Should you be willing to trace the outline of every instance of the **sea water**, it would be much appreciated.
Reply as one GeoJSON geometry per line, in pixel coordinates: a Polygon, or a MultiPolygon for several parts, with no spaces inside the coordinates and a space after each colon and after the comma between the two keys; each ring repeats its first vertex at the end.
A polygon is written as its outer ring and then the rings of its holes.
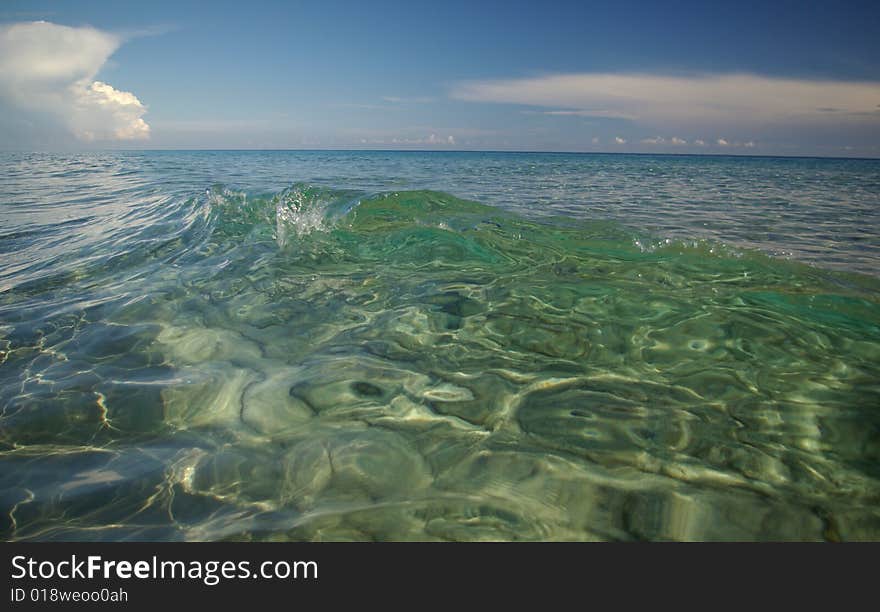
{"type": "Polygon", "coordinates": [[[215,152],[0,153],[0,534],[6,540],[855,540],[880,538],[880,160],[510,153],[221,151],[215,152]]]}

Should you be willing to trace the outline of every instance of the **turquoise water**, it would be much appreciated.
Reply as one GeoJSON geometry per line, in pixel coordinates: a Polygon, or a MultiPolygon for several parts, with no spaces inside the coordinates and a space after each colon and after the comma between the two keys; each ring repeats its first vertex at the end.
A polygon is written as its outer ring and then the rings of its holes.
{"type": "Polygon", "coordinates": [[[861,160],[484,153],[296,152],[123,152],[90,154],[0,154],[0,528],[6,540],[523,540],[880,539],[880,161],[861,160]]]}

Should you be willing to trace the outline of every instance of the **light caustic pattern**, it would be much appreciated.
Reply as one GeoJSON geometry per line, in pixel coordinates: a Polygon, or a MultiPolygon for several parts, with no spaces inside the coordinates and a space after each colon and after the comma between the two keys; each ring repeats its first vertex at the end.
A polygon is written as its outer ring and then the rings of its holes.
{"type": "Polygon", "coordinates": [[[655,241],[652,249],[638,247],[648,239],[614,224],[553,217],[535,219],[435,191],[392,191],[373,196],[299,185],[264,197],[215,186],[202,196],[156,206],[152,218],[100,259],[83,253],[46,276],[20,268],[15,286],[0,294],[1,491],[6,539],[518,540],[523,539],[880,539],[880,310],[877,281],[702,241],[655,241]]]}

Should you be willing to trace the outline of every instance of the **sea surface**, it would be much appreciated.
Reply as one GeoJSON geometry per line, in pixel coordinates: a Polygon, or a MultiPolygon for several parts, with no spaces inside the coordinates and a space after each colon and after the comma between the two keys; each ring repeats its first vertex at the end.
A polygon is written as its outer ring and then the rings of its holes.
{"type": "Polygon", "coordinates": [[[16,540],[880,540],[880,161],[742,157],[433,152],[174,152],[0,153],[0,538],[16,540]]]}

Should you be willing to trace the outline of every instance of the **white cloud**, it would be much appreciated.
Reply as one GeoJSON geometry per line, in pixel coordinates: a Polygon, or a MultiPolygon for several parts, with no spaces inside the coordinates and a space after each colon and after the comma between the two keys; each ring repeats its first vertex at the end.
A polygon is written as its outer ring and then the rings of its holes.
{"type": "Polygon", "coordinates": [[[687,140],[677,137],[672,137],[668,139],[661,136],[657,136],[655,137],[646,138],[641,140],[641,144],[656,145],[670,145],[679,146],[687,144],[687,140]]]}
{"type": "Polygon", "coordinates": [[[119,36],[88,27],[68,27],[45,22],[29,22],[0,26],[0,99],[21,111],[43,113],[54,117],[68,130],[82,140],[120,140],[149,138],[150,127],[143,119],[146,109],[133,93],[117,90],[110,85],[93,79],[122,42],[119,36]]]}
{"type": "Polygon", "coordinates": [[[627,140],[623,138],[619,137],[615,137],[614,139],[615,143],[620,145],[622,144],[626,144],[627,142],[627,140]]]}
{"type": "Polygon", "coordinates": [[[865,121],[880,123],[880,82],[830,81],[776,78],[744,74],[729,74],[690,76],[585,73],[542,76],[530,78],[463,82],[452,89],[451,97],[465,101],[506,103],[572,109],[564,111],[546,111],[551,114],[569,114],[629,118],[649,126],[712,127],[720,125],[760,125],[768,123],[824,124],[865,121]]]}
{"type": "Polygon", "coordinates": [[[434,146],[451,145],[456,145],[455,137],[451,135],[445,137],[439,136],[435,133],[431,133],[429,136],[425,137],[408,138],[404,137],[395,137],[388,139],[380,138],[360,139],[361,144],[370,143],[368,144],[391,145],[430,145],[434,146]]]}
{"type": "Polygon", "coordinates": [[[729,146],[729,142],[726,139],[722,138],[718,138],[715,143],[719,146],[729,146]]]}
{"type": "Polygon", "coordinates": [[[442,145],[446,144],[450,145],[454,145],[455,141],[454,137],[450,135],[445,138],[441,137],[438,137],[435,133],[431,133],[427,139],[412,139],[406,142],[417,144],[421,143],[425,144],[436,145],[442,145]]]}
{"type": "Polygon", "coordinates": [[[697,139],[693,141],[693,144],[697,146],[705,146],[705,141],[701,139],[697,139]]]}
{"type": "Polygon", "coordinates": [[[94,81],[79,99],[80,104],[76,107],[75,133],[84,140],[113,139],[124,140],[149,138],[150,127],[141,117],[147,110],[132,93],[117,90],[105,83],[94,81]]]}

